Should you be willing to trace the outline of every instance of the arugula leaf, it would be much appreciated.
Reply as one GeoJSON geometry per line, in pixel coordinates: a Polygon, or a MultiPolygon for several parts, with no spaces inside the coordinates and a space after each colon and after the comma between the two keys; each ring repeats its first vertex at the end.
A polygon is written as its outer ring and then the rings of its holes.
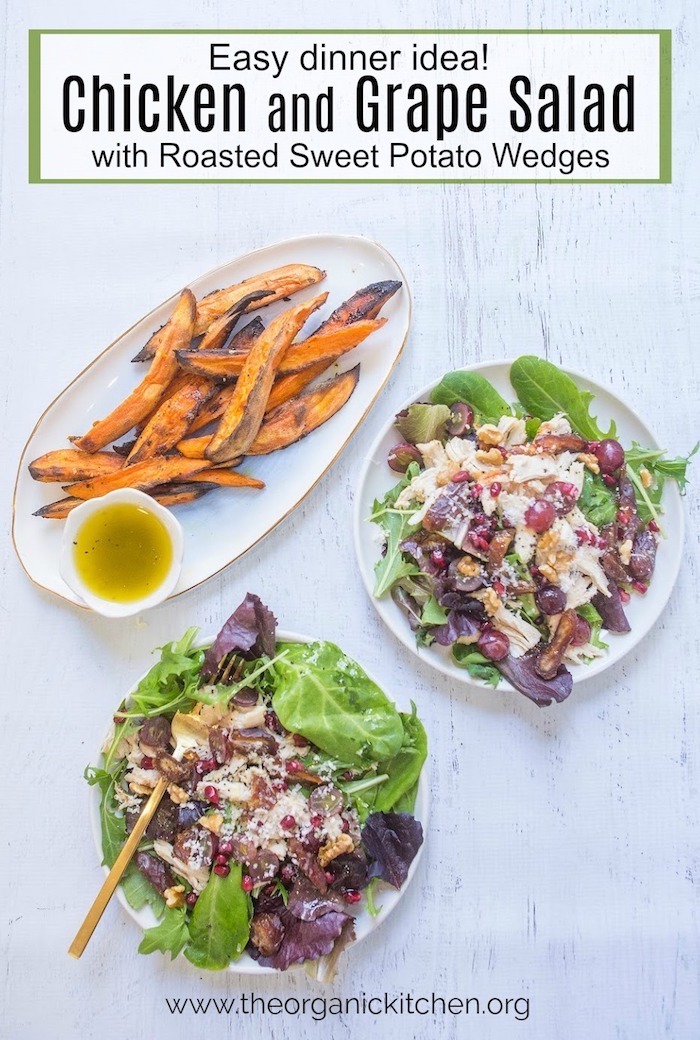
{"type": "Polygon", "coordinates": [[[525,355],[517,359],[510,368],[510,379],[520,401],[531,415],[547,420],[560,413],[567,414],[573,428],[582,436],[589,440],[598,440],[614,437],[616,432],[615,424],[611,422],[609,430],[605,432],[599,427],[597,419],[590,414],[590,405],[593,400],[593,393],[580,390],[572,379],[549,361],[535,356],[525,355]]]}
{"type": "Polygon", "coordinates": [[[449,406],[461,401],[468,403],[472,408],[485,422],[496,423],[503,416],[510,416],[514,411],[495,389],[492,384],[477,372],[459,370],[445,375],[431,395],[432,401],[437,404],[443,404],[449,406]]]}
{"type": "Polygon", "coordinates": [[[664,450],[645,449],[634,441],[632,447],[626,451],[627,472],[637,491],[637,511],[643,521],[654,519],[658,524],[665,479],[676,479],[681,495],[685,494],[688,482],[687,467],[700,446],[697,443],[687,457],[679,456],[667,460],[664,450]],[[652,476],[653,484],[647,489],[641,478],[641,469],[646,469],[652,476]]]}
{"type": "Polygon", "coordinates": [[[405,415],[401,414],[397,417],[396,426],[406,441],[412,444],[424,444],[436,439],[443,440],[446,436],[446,425],[450,417],[450,409],[446,405],[438,404],[415,403],[409,406],[405,415]]]}
{"type": "Polygon", "coordinates": [[[599,476],[585,470],[582,491],[577,504],[588,521],[600,528],[613,521],[617,515],[618,506],[615,489],[605,485],[599,476]]]}
{"type": "Polygon", "coordinates": [[[84,777],[91,786],[97,785],[101,792],[100,808],[99,813],[101,828],[103,859],[103,863],[111,869],[127,837],[126,824],[123,815],[117,813],[114,800],[115,774],[103,769],[88,766],[84,773],[84,777]]]}
{"type": "Polygon", "coordinates": [[[481,679],[494,688],[498,686],[501,675],[495,664],[483,655],[470,644],[454,644],[452,648],[452,656],[458,665],[466,668],[469,674],[474,678],[481,679]]]}
{"type": "Polygon", "coordinates": [[[197,702],[196,692],[200,682],[200,673],[205,651],[193,647],[198,631],[197,627],[191,627],[179,641],[170,643],[161,648],[160,659],[142,680],[131,697],[134,709],[128,714],[146,717],[166,713],[173,713],[177,710],[186,712],[197,702]]]}
{"type": "Polygon", "coordinates": [[[382,501],[375,500],[370,520],[382,528],[386,537],[386,550],[375,565],[376,580],[373,595],[379,598],[403,578],[421,574],[420,570],[413,561],[405,559],[399,547],[402,541],[420,528],[420,524],[411,524],[410,517],[415,511],[411,509],[401,510],[395,508],[395,503],[401,493],[420,471],[418,463],[412,463],[408,468],[403,478],[387,493],[382,501]]]}
{"type": "Polygon", "coordinates": [[[290,731],[302,734],[314,745],[338,760],[349,760],[353,766],[391,759],[401,749],[404,733],[401,719],[394,705],[380,688],[372,682],[360,666],[329,641],[306,644],[280,644],[288,652],[273,666],[276,680],[272,706],[283,726],[290,731]]]}
{"type": "Polygon", "coordinates": [[[448,618],[447,611],[437,601],[435,597],[431,595],[424,606],[421,615],[420,620],[423,625],[440,625],[446,623],[448,618]]]}
{"type": "Polygon", "coordinates": [[[138,948],[138,953],[149,954],[157,951],[170,954],[173,960],[189,942],[189,930],[187,924],[185,907],[179,908],[166,908],[161,922],[157,925],[145,930],[140,944],[138,948]]]}
{"type": "Polygon", "coordinates": [[[185,957],[198,968],[213,970],[223,970],[244,951],[248,941],[252,914],[252,901],[249,894],[244,892],[241,886],[242,876],[242,864],[232,862],[229,874],[225,877],[212,873],[206,886],[200,895],[191,913],[189,930],[190,944],[185,950],[185,957]]]}
{"type": "Polygon", "coordinates": [[[378,789],[374,804],[375,811],[386,812],[393,809],[401,798],[415,787],[427,756],[427,735],[423,726],[417,715],[416,706],[411,702],[412,711],[410,715],[401,712],[404,734],[402,746],[397,755],[388,762],[381,765],[381,771],[387,774],[387,778],[378,789]]]}

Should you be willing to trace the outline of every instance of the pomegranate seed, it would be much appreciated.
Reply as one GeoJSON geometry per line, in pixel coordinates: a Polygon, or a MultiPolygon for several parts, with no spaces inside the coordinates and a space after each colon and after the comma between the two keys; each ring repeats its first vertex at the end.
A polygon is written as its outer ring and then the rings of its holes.
{"type": "Polygon", "coordinates": [[[216,863],[213,868],[214,873],[221,877],[226,877],[230,872],[230,867],[226,864],[220,864],[216,863]]]}
{"type": "Polygon", "coordinates": [[[660,529],[658,523],[654,519],[650,519],[648,523],[648,529],[654,533],[658,533],[660,529]]]}
{"type": "Polygon", "coordinates": [[[292,741],[296,747],[308,747],[308,740],[300,734],[296,733],[292,735],[292,741]]]}
{"type": "Polygon", "coordinates": [[[540,572],[538,567],[533,565],[529,568],[530,574],[534,577],[538,577],[540,576],[540,572]]]}
{"type": "Polygon", "coordinates": [[[195,772],[199,775],[204,775],[218,767],[216,761],[212,758],[199,760],[195,766],[195,772]]]}
{"type": "Polygon", "coordinates": [[[241,882],[241,886],[244,891],[248,893],[252,891],[254,884],[253,879],[248,875],[243,875],[241,882]]]}
{"type": "Polygon", "coordinates": [[[150,770],[154,768],[154,758],[147,756],[143,756],[141,763],[141,767],[145,770],[150,770]]]}
{"type": "Polygon", "coordinates": [[[272,784],[273,790],[278,791],[284,791],[288,790],[288,784],[283,780],[275,780],[272,784]]]}
{"type": "Polygon", "coordinates": [[[621,602],[625,604],[630,602],[631,598],[630,594],[624,589],[620,588],[619,593],[621,602]]]}
{"type": "Polygon", "coordinates": [[[500,453],[503,459],[505,459],[508,457],[508,453],[505,447],[501,446],[497,446],[497,449],[500,453]]]}
{"type": "Polygon", "coordinates": [[[438,549],[432,549],[430,556],[431,562],[437,567],[441,569],[445,568],[447,564],[446,558],[442,550],[438,549]]]}
{"type": "Polygon", "coordinates": [[[597,548],[601,549],[605,549],[607,547],[607,543],[602,536],[598,536],[595,540],[595,544],[597,548]]]}
{"type": "Polygon", "coordinates": [[[207,800],[212,804],[218,807],[219,801],[219,797],[217,789],[212,785],[207,785],[204,789],[204,795],[207,800]]]}
{"type": "Polygon", "coordinates": [[[228,861],[229,857],[224,854],[220,853],[215,857],[214,863],[218,865],[226,865],[228,861]]]}
{"type": "Polygon", "coordinates": [[[321,814],[316,814],[311,816],[310,821],[312,826],[317,828],[322,826],[324,819],[321,814]]]}
{"type": "Polygon", "coordinates": [[[113,717],[113,721],[115,725],[120,725],[126,721],[126,717],[118,714],[114,714],[113,717]]]}
{"type": "Polygon", "coordinates": [[[615,477],[611,474],[602,474],[602,479],[605,484],[610,487],[616,486],[616,481],[615,477]]]}
{"type": "Polygon", "coordinates": [[[452,478],[452,482],[460,483],[468,481],[471,479],[470,472],[462,470],[455,473],[452,478]]]}
{"type": "Polygon", "coordinates": [[[622,524],[626,524],[629,523],[630,517],[629,509],[623,508],[617,511],[617,521],[622,524]]]}
{"type": "Polygon", "coordinates": [[[344,898],[346,903],[350,904],[354,904],[359,902],[362,898],[360,892],[355,890],[350,890],[345,893],[344,898]]]}
{"type": "Polygon", "coordinates": [[[302,764],[298,759],[292,758],[286,764],[286,769],[288,773],[296,773],[302,770],[303,766],[302,764]]]}
{"type": "Polygon", "coordinates": [[[499,596],[503,596],[505,592],[505,587],[503,583],[499,581],[492,582],[492,586],[494,590],[499,596]]]}
{"type": "Polygon", "coordinates": [[[343,833],[348,833],[350,828],[350,825],[348,820],[344,819],[342,823],[342,827],[341,828],[343,833]]]}
{"type": "Polygon", "coordinates": [[[296,824],[295,816],[291,815],[285,815],[280,821],[280,827],[285,830],[290,830],[294,828],[296,824]]]}
{"type": "Polygon", "coordinates": [[[483,492],[484,489],[482,484],[476,482],[473,486],[473,491],[475,495],[480,496],[483,492]]]}
{"type": "Polygon", "coordinates": [[[586,451],[589,453],[593,453],[600,447],[600,442],[596,441],[589,441],[586,446],[586,451]]]}
{"type": "Polygon", "coordinates": [[[196,904],[198,897],[194,891],[191,891],[186,895],[185,900],[188,906],[192,907],[196,904]]]}
{"type": "Polygon", "coordinates": [[[643,595],[647,592],[648,586],[643,582],[639,580],[633,580],[631,584],[634,589],[640,594],[643,595]]]}
{"type": "Polygon", "coordinates": [[[579,528],[575,530],[575,533],[578,545],[581,546],[586,544],[590,544],[591,540],[591,532],[584,528],[579,528]]]}
{"type": "Polygon", "coordinates": [[[232,855],[234,850],[232,842],[228,840],[223,840],[219,842],[218,850],[219,854],[228,857],[232,855]]]}
{"type": "Polygon", "coordinates": [[[500,482],[494,481],[490,486],[490,493],[492,497],[498,497],[502,490],[502,486],[500,482]]]}
{"type": "Polygon", "coordinates": [[[325,877],[328,884],[330,885],[335,881],[335,877],[332,872],[328,871],[325,872],[325,877]]]}

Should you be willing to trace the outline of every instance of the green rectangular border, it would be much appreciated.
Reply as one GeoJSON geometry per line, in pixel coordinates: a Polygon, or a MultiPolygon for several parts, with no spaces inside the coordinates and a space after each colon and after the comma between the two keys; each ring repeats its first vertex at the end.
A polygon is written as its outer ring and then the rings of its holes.
{"type": "Polygon", "coordinates": [[[28,58],[29,87],[28,110],[28,171],[30,184],[446,184],[535,184],[540,185],[577,184],[672,184],[672,30],[644,29],[504,29],[224,29],[214,28],[204,29],[29,29],[28,58]],[[372,178],[342,179],[315,178],[307,179],[276,178],[254,179],[213,178],[153,179],[140,178],[46,179],[41,177],[41,36],[48,35],[208,35],[213,33],[224,35],[289,35],[296,34],[339,35],[353,33],[361,35],[656,35],[659,39],[659,177],[651,179],[565,179],[483,178],[376,179],[372,178]]]}

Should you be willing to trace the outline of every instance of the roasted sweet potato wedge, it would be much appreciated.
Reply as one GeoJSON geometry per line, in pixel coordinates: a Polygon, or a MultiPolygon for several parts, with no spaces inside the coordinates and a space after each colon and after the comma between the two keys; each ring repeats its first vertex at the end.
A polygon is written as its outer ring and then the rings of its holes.
{"type": "Polygon", "coordinates": [[[298,372],[287,375],[278,376],[274,384],[267,404],[266,415],[281,405],[294,398],[298,395],[315,379],[328,369],[333,362],[323,360],[307,367],[298,372]]]}
{"type": "Polygon", "coordinates": [[[181,295],[170,320],[160,336],[158,347],[149,371],[137,388],[104,419],[96,423],[89,432],[76,442],[76,446],[83,451],[94,452],[122,436],[148,415],[163,397],[169,385],[179,370],[175,350],[187,348],[192,338],[195,316],[195,298],[188,288],[181,295]]]}
{"type": "Polygon", "coordinates": [[[198,472],[211,467],[211,463],[203,460],[192,460],[178,456],[150,459],[132,466],[125,467],[115,473],[72,484],[63,489],[72,496],[83,499],[89,499],[103,495],[113,490],[128,487],[146,491],[155,486],[189,479],[198,472]]]}
{"type": "MultiPolygon", "coordinates": [[[[359,344],[384,324],[386,319],[361,320],[353,324],[315,333],[305,340],[290,346],[279,366],[279,375],[291,374],[323,360],[328,364],[359,344]]],[[[209,351],[186,349],[177,352],[177,359],[182,368],[191,373],[219,380],[240,376],[246,362],[247,352],[209,351]]]]}
{"type": "Polygon", "coordinates": [[[237,456],[244,455],[255,437],[261,425],[274,380],[281,361],[290,344],[310,315],[326,301],[327,292],[312,299],[288,309],[274,319],[254,344],[243,366],[231,399],[215,433],[206,450],[206,458],[220,465],[237,456]]]}
{"type": "Polygon", "coordinates": [[[217,388],[215,383],[203,377],[190,376],[187,382],[176,393],[165,400],[141,433],[127,459],[127,467],[158,455],[164,455],[184,436],[202,405],[213,396],[217,388]]]}
{"type": "Polygon", "coordinates": [[[213,434],[207,434],[197,437],[189,437],[177,443],[177,450],[182,456],[193,460],[205,458],[205,452],[212,439],[213,434]]]}
{"type": "Polygon", "coordinates": [[[29,470],[33,479],[42,482],[54,482],[79,481],[115,472],[123,467],[125,461],[117,455],[110,452],[102,452],[91,454],[70,448],[50,451],[29,464],[29,470]]]}
{"type": "Polygon", "coordinates": [[[296,398],[280,406],[265,419],[254,441],[248,449],[248,455],[259,455],[268,454],[294,443],[326,422],[345,404],[352,394],[359,380],[360,366],[358,365],[349,371],[333,377],[317,387],[310,387],[296,398]]]}
{"type": "MultiPolygon", "coordinates": [[[[148,490],[149,495],[162,505],[169,507],[185,504],[202,497],[210,491],[215,489],[220,485],[212,483],[184,483],[180,484],[170,484],[148,490]]],[[[80,498],[70,496],[45,506],[36,511],[33,515],[47,519],[65,519],[73,509],[85,501],[80,498]]]]}
{"type": "Polygon", "coordinates": [[[393,280],[387,280],[370,284],[364,288],[359,290],[337,308],[319,328],[317,332],[339,327],[362,320],[376,318],[384,304],[401,288],[402,282],[393,280]]]}
{"type": "Polygon", "coordinates": [[[238,301],[257,292],[267,291],[268,295],[248,305],[247,310],[256,309],[292,295],[304,288],[322,281],[325,277],[325,272],[313,266],[301,264],[292,264],[256,275],[237,284],[211,293],[197,303],[197,316],[194,335],[202,334],[215,319],[227,311],[238,301]]]}
{"type": "Polygon", "coordinates": [[[192,476],[189,480],[196,483],[211,483],[218,486],[235,487],[246,487],[260,489],[265,487],[264,482],[260,480],[239,472],[229,468],[208,469],[192,476]]]}

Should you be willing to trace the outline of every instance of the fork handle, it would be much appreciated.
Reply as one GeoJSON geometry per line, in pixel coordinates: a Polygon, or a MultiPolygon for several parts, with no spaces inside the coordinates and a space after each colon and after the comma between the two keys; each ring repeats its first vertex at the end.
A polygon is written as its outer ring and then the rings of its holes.
{"type": "Polygon", "coordinates": [[[145,805],[131,833],[116,859],[75,937],[68,951],[69,955],[77,959],[82,955],[101,917],[133,855],[164,794],[168,781],[161,777],[145,805]]]}

